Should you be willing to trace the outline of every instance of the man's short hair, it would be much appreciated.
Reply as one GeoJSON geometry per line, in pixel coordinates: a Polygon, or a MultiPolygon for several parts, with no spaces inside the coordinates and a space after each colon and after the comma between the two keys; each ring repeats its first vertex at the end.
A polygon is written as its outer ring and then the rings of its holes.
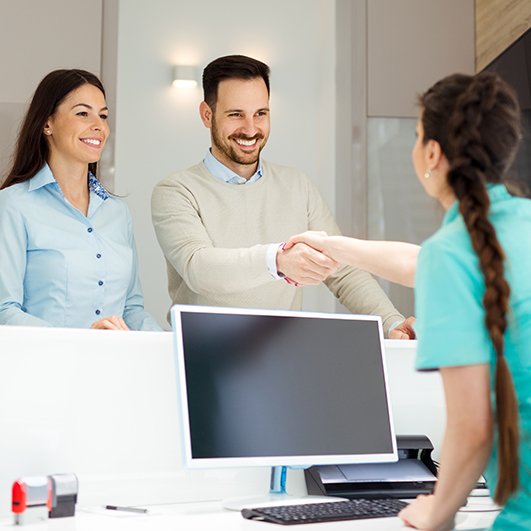
{"type": "Polygon", "coordinates": [[[270,90],[269,78],[270,70],[267,64],[253,58],[241,55],[230,55],[216,59],[207,65],[203,72],[202,80],[204,95],[204,100],[213,110],[217,102],[218,87],[220,82],[227,79],[243,79],[247,80],[261,77],[264,80],[269,96],[270,90]]]}

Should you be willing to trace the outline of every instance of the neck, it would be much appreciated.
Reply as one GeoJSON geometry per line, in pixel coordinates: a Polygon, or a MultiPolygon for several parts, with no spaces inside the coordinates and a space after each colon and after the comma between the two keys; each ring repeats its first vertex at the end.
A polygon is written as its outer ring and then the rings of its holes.
{"type": "Polygon", "coordinates": [[[443,197],[439,198],[439,201],[443,207],[446,211],[449,210],[449,209],[456,200],[456,196],[452,193],[448,194],[443,197]]]}
{"type": "Polygon", "coordinates": [[[56,181],[64,195],[70,203],[81,211],[85,216],[88,210],[89,196],[87,176],[88,174],[88,165],[84,163],[74,162],[60,161],[51,156],[48,164],[56,181]]]}
{"type": "Polygon", "coordinates": [[[80,191],[87,188],[88,164],[77,162],[68,162],[63,160],[59,160],[54,157],[50,157],[48,164],[56,180],[63,191],[66,189],[73,191],[80,191]]]}

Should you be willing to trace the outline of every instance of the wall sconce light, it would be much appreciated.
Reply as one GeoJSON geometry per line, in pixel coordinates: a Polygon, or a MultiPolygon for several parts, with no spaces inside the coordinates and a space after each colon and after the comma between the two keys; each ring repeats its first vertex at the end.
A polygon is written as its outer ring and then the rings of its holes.
{"type": "Polygon", "coordinates": [[[172,85],[177,88],[195,88],[198,84],[197,67],[193,65],[175,65],[173,68],[173,78],[172,85]]]}

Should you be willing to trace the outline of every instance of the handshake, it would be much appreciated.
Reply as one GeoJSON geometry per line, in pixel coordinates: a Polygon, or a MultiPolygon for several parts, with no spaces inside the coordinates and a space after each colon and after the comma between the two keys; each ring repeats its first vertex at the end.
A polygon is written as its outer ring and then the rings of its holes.
{"type": "MultiPolygon", "coordinates": [[[[338,269],[343,263],[359,268],[386,279],[413,288],[419,249],[418,245],[400,242],[384,242],[360,240],[341,236],[329,236],[323,231],[308,231],[291,237],[278,249],[276,258],[277,272],[289,283],[297,286],[314,285],[321,283],[338,269]]],[[[413,327],[415,317],[409,317],[394,327],[389,333],[390,339],[415,339],[415,334],[413,327]]]]}
{"type": "Polygon", "coordinates": [[[283,276],[288,283],[298,286],[316,285],[322,282],[339,268],[341,264],[333,258],[327,250],[327,243],[330,239],[325,231],[308,231],[307,232],[290,237],[284,244],[280,246],[276,256],[277,270],[279,275],[283,276]]]}

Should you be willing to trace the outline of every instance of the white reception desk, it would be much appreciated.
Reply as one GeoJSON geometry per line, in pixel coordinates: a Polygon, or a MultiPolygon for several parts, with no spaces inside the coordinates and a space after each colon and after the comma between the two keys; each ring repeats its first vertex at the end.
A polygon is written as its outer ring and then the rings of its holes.
{"type": "MultiPolygon", "coordinates": [[[[67,472],[77,473],[80,485],[76,518],[58,519],[27,528],[60,530],[177,529],[247,529],[268,524],[243,520],[239,514],[220,510],[220,498],[263,494],[268,488],[270,470],[260,468],[204,470],[185,470],[181,462],[181,439],[178,417],[172,334],[168,332],[121,332],[63,329],[11,327],[0,327],[0,529],[11,528],[11,485],[17,477],[67,472]],[[153,506],[149,515],[112,515],[97,509],[105,504],[153,506]]],[[[396,434],[426,434],[435,445],[435,458],[440,448],[445,419],[442,388],[438,373],[416,373],[413,368],[416,342],[386,341],[386,353],[396,434]]],[[[398,519],[320,524],[319,529],[399,529],[403,526],[398,519]]],[[[495,515],[468,513],[460,516],[459,529],[478,529],[488,524],[495,515]]],[[[288,474],[288,490],[296,494],[305,494],[303,471],[291,469],[288,474]]]]}

